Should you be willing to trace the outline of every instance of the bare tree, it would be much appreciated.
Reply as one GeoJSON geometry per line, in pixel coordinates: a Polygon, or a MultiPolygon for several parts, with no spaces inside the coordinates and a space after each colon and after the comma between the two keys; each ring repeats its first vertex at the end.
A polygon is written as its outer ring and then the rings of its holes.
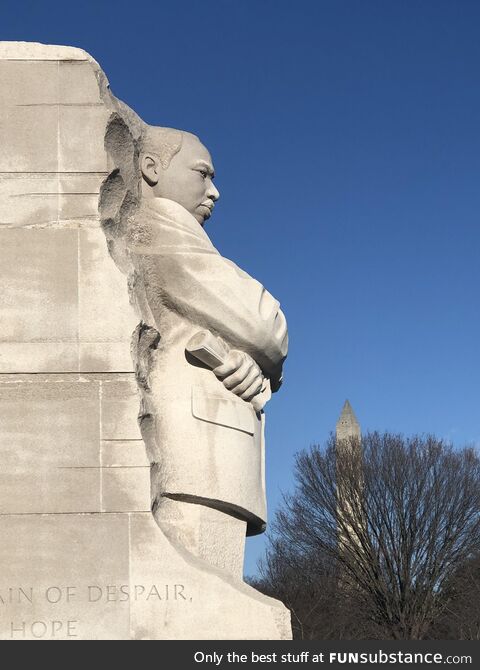
{"type": "MultiPolygon", "coordinates": [[[[333,436],[324,450],[316,446],[296,456],[296,492],[286,497],[274,523],[274,539],[266,559],[262,574],[264,583],[274,585],[275,560],[283,566],[291,564],[299,589],[305,574],[310,585],[316,570],[312,557],[327,557],[332,567],[330,575],[336,572],[336,588],[342,599],[357,607],[366,624],[363,636],[399,639],[419,639],[427,636],[433,622],[441,616],[447,606],[446,586],[458,570],[480,547],[480,459],[473,449],[454,450],[451,446],[430,436],[406,438],[400,435],[372,433],[362,436],[361,443],[352,439],[350,448],[338,449],[333,436]]],[[[317,595],[317,609],[312,605],[312,613],[322,608],[321,596],[317,595]]],[[[289,575],[279,573],[277,584],[289,575]]],[[[306,609],[302,606],[302,616],[309,618],[306,609]]],[[[349,637],[358,637],[358,627],[349,637]]]]}
{"type": "Polygon", "coordinates": [[[448,581],[444,589],[445,608],[441,616],[435,623],[431,631],[431,636],[440,639],[476,640],[480,640],[480,553],[464,563],[460,567],[448,581]]]}
{"type": "Polygon", "coordinates": [[[362,612],[362,603],[352,597],[348,591],[342,588],[337,565],[329,556],[318,551],[308,554],[303,554],[288,548],[283,542],[272,540],[265,557],[260,564],[260,577],[251,581],[252,585],[266,594],[282,600],[292,613],[292,626],[294,639],[310,640],[317,639],[363,639],[367,637],[374,637],[370,623],[362,612]]]}

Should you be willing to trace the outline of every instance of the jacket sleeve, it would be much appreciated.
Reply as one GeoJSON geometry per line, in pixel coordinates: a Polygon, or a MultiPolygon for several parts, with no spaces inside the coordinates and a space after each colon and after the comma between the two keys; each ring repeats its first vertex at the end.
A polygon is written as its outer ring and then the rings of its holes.
{"type": "Polygon", "coordinates": [[[239,268],[231,261],[221,256],[215,249],[200,245],[187,247],[157,246],[147,253],[144,246],[140,254],[134,250],[132,254],[137,271],[142,278],[149,307],[156,321],[165,307],[221,337],[232,346],[248,353],[272,380],[274,389],[280,385],[282,363],[287,355],[288,338],[286,321],[278,302],[261,284],[239,268]]]}

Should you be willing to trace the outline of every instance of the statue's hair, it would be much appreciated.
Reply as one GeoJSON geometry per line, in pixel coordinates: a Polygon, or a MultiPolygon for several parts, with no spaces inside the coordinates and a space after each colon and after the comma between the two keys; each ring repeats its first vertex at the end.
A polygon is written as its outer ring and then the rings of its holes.
{"type": "Polygon", "coordinates": [[[127,249],[127,235],[138,232],[132,229],[132,223],[141,199],[141,188],[142,176],[140,166],[141,153],[151,153],[157,157],[163,169],[167,169],[173,157],[180,151],[183,140],[183,131],[162,127],[150,126],[144,123],[125,105],[118,104],[116,111],[112,113],[107,126],[105,138],[105,147],[114,168],[102,185],[99,200],[99,208],[102,226],[106,236],[110,253],[120,270],[129,276],[129,281],[134,281],[134,270],[127,249]]]}
{"type": "Polygon", "coordinates": [[[181,149],[183,139],[183,135],[182,131],[170,128],[146,125],[145,124],[141,139],[141,145],[140,149],[141,153],[146,153],[150,152],[158,156],[161,165],[163,169],[167,169],[172,159],[181,149]]]}

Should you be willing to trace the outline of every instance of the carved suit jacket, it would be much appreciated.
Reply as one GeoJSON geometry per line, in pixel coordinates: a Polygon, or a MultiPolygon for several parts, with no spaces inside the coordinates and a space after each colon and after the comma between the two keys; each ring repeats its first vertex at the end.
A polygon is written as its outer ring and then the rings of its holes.
{"type": "Polygon", "coordinates": [[[197,220],[180,205],[169,200],[155,198],[143,201],[129,227],[127,246],[134,270],[130,280],[131,291],[142,321],[133,350],[142,398],[140,423],[152,466],[152,505],[160,505],[163,496],[205,504],[228,512],[246,520],[249,535],[260,532],[265,528],[266,512],[264,469],[264,414],[227,390],[211,370],[191,357],[185,350],[188,340],[202,328],[223,339],[227,346],[247,352],[257,363],[275,390],[278,386],[288,345],[287,325],[278,302],[262,285],[218,252],[197,220]]]}

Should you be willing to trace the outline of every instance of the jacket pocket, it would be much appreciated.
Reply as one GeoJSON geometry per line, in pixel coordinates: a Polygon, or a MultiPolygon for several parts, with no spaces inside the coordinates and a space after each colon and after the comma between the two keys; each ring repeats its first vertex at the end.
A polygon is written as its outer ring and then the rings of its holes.
{"type": "Polygon", "coordinates": [[[255,432],[255,424],[257,420],[254,414],[254,411],[250,404],[240,399],[236,400],[210,394],[200,387],[192,387],[192,413],[195,418],[214,424],[231,428],[241,431],[253,436],[255,432]]]}

